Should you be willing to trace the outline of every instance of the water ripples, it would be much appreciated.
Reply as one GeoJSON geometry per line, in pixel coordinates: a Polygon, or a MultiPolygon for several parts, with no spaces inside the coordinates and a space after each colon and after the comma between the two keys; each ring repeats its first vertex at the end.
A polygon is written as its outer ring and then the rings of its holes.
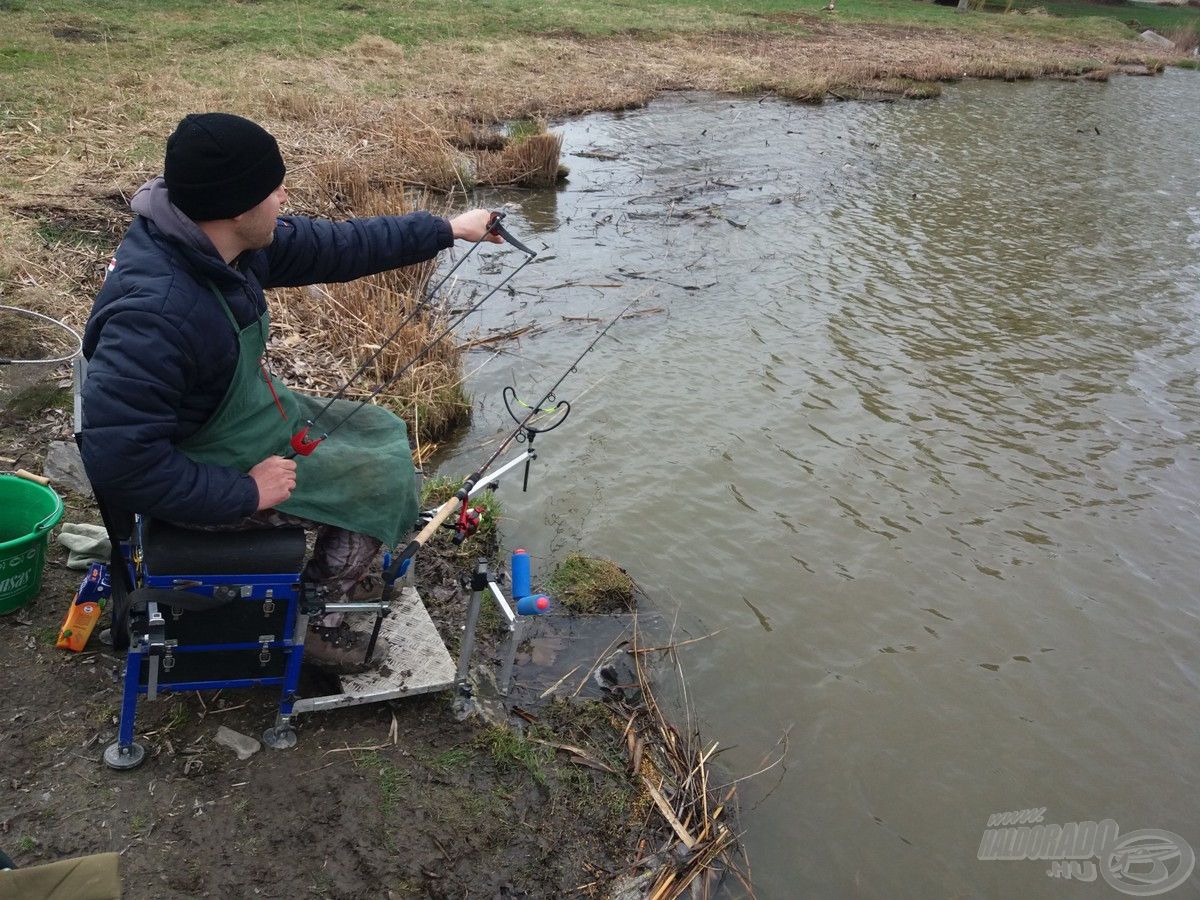
{"type": "MultiPolygon", "coordinates": [[[[1186,836],[1195,816],[1178,784],[1195,785],[1195,691],[1200,680],[1196,561],[1200,523],[1200,76],[1174,71],[1159,79],[1118,79],[1108,84],[962,84],[934,103],[821,107],[679,94],[627,115],[591,117],[565,126],[567,152],[602,151],[618,158],[569,157],[573,181],[561,194],[515,195],[514,227],[534,228],[554,251],[520,299],[519,315],[547,329],[476,378],[477,397],[565,365],[595,332],[561,322],[563,314],[611,315],[639,292],[665,312],[624,323],[581,365],[575,420],[543,445],[530,496],[507,495],[505,534],[550,556],[579,546],[620,559],[661,603],[679,602],[685,627],[727,629],[687,660],[700,710],[736,768],[750,769],[793,722],[793,769],[748,818],[750,848],[765,896],[809,895],[1055,895],[1041,870],[976,862],[975,847],[991,812],[1046,804],[1063,819],[1114,816],[1124,828],[1173,828],[1186,836]],[[577,290],[538,290],[574,279],[577,290]]],[[[494,402],[477,412],[475,438],[501,425],[494,402]]],[[[511,323],[515,307],[482,324],[511,323]]]]}

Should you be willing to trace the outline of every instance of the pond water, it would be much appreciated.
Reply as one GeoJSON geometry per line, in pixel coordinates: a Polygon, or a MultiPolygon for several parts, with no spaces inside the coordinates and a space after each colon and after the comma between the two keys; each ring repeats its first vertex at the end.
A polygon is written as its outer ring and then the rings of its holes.
{"type": "MultiPolygon", "coordinates": [[[[528,494],[511,478],[503,488],[505,543],[530,548],[541,571],[575,547],[622,562],[684,636],[722,632],[680,652],[701,726],[732,773],[755,771],[786,731],[786,762],[742,788],[745,837],[760,897],[1095,897],[1112,888],[1048,877],[1048,862],[977,859],[989,815],[1044,806],[1046,824],[1113,818],[1122,830],[1169,829],[1200,850],[1200,573],[1200,74],[1173,70],[1159,78],[1118,78],[1109,83],[962,83],[932,103],[803,105],[767,100],[672,94],[639,111],[588,117],[561,125],[572,177],[561,191],[507,193],[512,231],[546,252],[472,323],[483,330],[538,326],[499,355],[484,347],[469,356],[476,413],[471,432],[440,461],[442,471],[465,472],[482,460],[481,442],[509,426],[499,392],[512,382],[532,402],[589,342],[599,326],[562,316],[610,317],[636,296],[652,313],[619,322],[560,391],[576,408],[562,429],[541,439],[528,494]]],[[[1195,876],[1171,896],[1200,896],[1195,876]]]]}

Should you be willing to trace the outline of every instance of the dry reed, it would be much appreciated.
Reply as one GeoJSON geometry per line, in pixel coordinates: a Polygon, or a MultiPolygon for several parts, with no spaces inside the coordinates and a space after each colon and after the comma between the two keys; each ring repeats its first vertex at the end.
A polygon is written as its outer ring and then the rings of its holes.
{"type": "MultiPolygon", "coordinates": [[[[470,408],[460,384],[462,351],[452,339],[442,340],[405,373],[399,374],[448,323],[444,305],[434,298],[384,347],[383,342],[425,299],[437,266],[434,260],[343,283],[275,292],[270,301],[276,335],[291,353],[291,377],[313,393],[328,394],[377,351],[381,351],[346,395],[353,400],[396,378],[381,399],[402,416],[427,455],[441,437],[465,418],[470,408]]],[[[315,203],[356,215],[400,214],[432,205],[427,195],[411,196],[400,183],[373,183],[367,171],[348,159],[323,162],[312,196],[315,203]]]]}
{"type": "Polygon", "coordinates": [[[1167,32],[1165,36],[1174,43],[1178,51],[1185,53],[1193,53],[1200,45],[1200,31],[1193,27],[1181,26],[1167,32]]]}
{"type": "MultiPolygon", "coordinates": [[[[264,122],[279,138],[289,165],[290,212],[338,219],[386,214],[399,215],[419,208],[449,214],[450,204],[436,196],[477,183],[544,183],[547,171],[557,172],[561,138],[543,132],[517,144],[499,136],[500,143],[478,140],[473,148],[461,149],[454,144],[480,126],[447,116],[436,104],[376,103],[277,87],[256,111],[253,104],[232,104],[264,122]]],[[[100,182],[101,188],[30,194],[7,212],[24,241],[6,245],[0,275],[12,284],[11,301],[82,324],[109,257],[131,218],[125,200],[154,169],[143,171],[109,160],[112,171],[101,179],[78,172],[71,180],[100,182]]],[[[332,394],[426,296],[437,262],[430,261],[347,283],[273,292],[269,298],[275,330],[272,344],[281,373],[293,386],[316,394],[332,394]]],[[[379,397],[406,420],[425,457],[470,411],[462,385],[462,350],[447,337],[379,397]]],[[[447,323],[444,297],[418,314],[381,353],[346,396],[359,398],[397,374],[447,323]]],[[[101,127],[90,132],[115,140],[114,129],[101,127]]],[[[224,104],[197,101],[200,109],[224,104]]],[[[29,131],[29,143],[37,143],[36,130],[29,131]]],[[[172,124],[162,120],[161,131],[168,133],[172,124]]]]}
{"type": "Polygon", "coordinates": [[[723,878],[734,877],[752,897],[748,874],[738,857],[740,847],[736,821],[737,794],[736,785],[741,779],[723,782],[715,769],[713,760],[718,744],[705,745],[691,724],[695,717],[687,699],[683,672],[678,660],[678,648],[693,640],[656,648],[640,648],[636,616],[630,650],[637,691],[613,702],[614,720],[621,731],[629,773],[646,799],[635,805],[646,812],[638,859],[630,869],[643,872],[636,880],[639,895],[655,900],[673,900],[686,894],[696,899],[712,897],[723,878]],[[682,691],[686,726],[683,731],[674,725],[657,696],[654,679],[644,660],[650,653],[664,653],[675,662],[675,674],[682,691]]]}
{"type": "Polygon", "coordinates": [[[516,185],[528,187],[553,187],[563,175],[560,163],[562,136],[546,132],[531,135],[523,140],[511,142],[501,150],[481,153],[477,163],[476,175],[478,183],[492,185],[516,185]]]}

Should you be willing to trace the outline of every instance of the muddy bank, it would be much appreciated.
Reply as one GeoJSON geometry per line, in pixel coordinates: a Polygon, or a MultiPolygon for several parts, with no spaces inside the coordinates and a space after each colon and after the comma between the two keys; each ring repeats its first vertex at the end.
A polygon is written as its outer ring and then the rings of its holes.
{"type": "MultiPolygon", "coordinates": [[[[213,739],[220,725],[256,738],[275,715],[274,690],[170,694],[138,705],[137,738],[148,749],[147,761],[134,772],[112,773],[102,763],[103,748],[115,738],[120,701],[119,658],[94,638],[78,656],[54,649],[54,638],[81,573],[65,568],[66,552],[52,541],[41,593],[29,606],[0,619],[0,661],[5,697],[0,711],[1,847],[22,867],[90,853],[118,851],[127,898],[230,896],[364,898],[605,896],[612,885],[646,870],[673,870],[687,864],[689,853],[669,854],[678,839],[648,793],[644,778],[651,755],[634,723],[639,705],[613,693],[609,701],[545,702],[520,709],[512,727],[481,720],[456,721],[448,693],[299,717],[297,749],[281,752],[264,749],[243,762],[213,739]]],[[[26,373],[26,378],[0,386],[0,455],[37,471],[49,440],[68,439],[69,419],[59,373],[26,373]]],[[[445,638],[455,650],[465,606],[459,581],[464,556],[481,551],[479,545],[461,552],[440,539],[418,568],[418,583],[445,638]]],[[[66,522],[97,521],[96,511],[85,498],[68,493],[66,522]]],[[[325,694],[334,687],[321,672],[304,669],[302,695],[325,694]]],[[[485,627],[476,661],[488,669],[497,635],[485,627]]]]}

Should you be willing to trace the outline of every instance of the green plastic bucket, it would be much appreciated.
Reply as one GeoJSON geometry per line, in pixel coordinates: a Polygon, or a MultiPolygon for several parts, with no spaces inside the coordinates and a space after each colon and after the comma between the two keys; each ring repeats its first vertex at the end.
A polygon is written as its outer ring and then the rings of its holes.
{"type": "Polygon", "coordinates": [[[10,613],[22,607],[35,597],[40,589],[50,530],[62,519],[64,509],[61,498],[50,488],[12,475],[0,474],[0,615],[10,613]]]}

